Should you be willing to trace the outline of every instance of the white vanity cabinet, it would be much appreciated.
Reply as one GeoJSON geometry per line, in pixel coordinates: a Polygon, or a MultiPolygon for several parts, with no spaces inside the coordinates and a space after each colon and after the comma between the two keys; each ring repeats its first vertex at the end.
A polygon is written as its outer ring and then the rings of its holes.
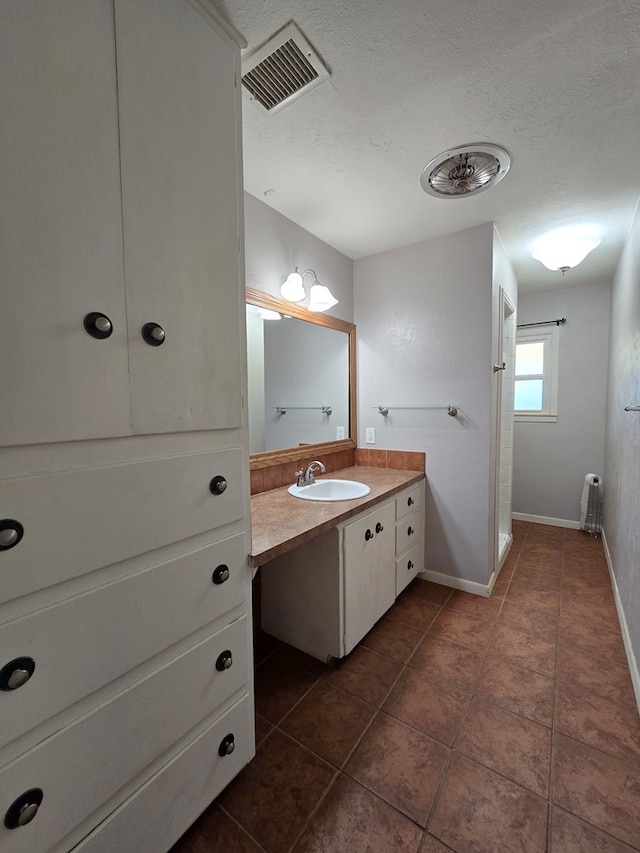
{"type": "Polygon", "coordinates": [[[393,502],[387,502],[376,507],[361,517],[342,526],[340,532],[342,539],[342,581],[344,589],[344,636],[341,656],[348,654],[393,603],[395,599],[395,575],[389,570],[394,558],[394,528],[395,514],[393,502]]]}
{"type": "Polygon", "coordinates": [[[396,519],[395,530],[395,552],[396,560],[395,565],[396,595],[400,594],[405,588],[424,568],[425,547],[424,542],[424,504],[425,482],[423,481],[410,489],[397,496],[395,502],[396,519]]]}
{"type": "Polygon", "coordinates": [[[254,755],[248,440],[243,424],[244,298],[238,41],[209,0],[7,0],[0,9],[0,302],[0,813],[1,853],[164,853],[254,755]]]}
{"type": "Polygon", "coordinates": [[[423,544],[423,483],[420,483],[313,538],[261,567],[262,626],[265,631],[323,661],[346,656],[392,605],[398,593],[422,568],[423,558],[419,551],[423,544]],[[407,561],[413,561],[408,580],[400,568],[407,561]],[[402,511],[407,504],[409,513],[402,511]]]}

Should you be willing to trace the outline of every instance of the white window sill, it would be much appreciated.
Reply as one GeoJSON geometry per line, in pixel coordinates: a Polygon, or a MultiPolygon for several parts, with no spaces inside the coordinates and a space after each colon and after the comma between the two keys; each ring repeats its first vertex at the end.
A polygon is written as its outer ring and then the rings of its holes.
{"type": "Polygon", "coordinates": [[[553,423],[557,422],[557,414],[518,413],[514,413],[514,418],[515,422],[542,423],[553,423]]]}

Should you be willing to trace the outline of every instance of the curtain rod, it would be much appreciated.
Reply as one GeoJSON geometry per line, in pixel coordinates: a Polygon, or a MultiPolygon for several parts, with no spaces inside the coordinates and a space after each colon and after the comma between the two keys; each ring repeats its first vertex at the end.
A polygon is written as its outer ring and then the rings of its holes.
{"type": "Polygon", "coordinates": [[[539,322],[535,323],[519,324],[518,323],[517,328],[522,328],[536,326],[554,325],[558,326],[563,325],[567,322],[566,318],[559,319],[539,322]]]}

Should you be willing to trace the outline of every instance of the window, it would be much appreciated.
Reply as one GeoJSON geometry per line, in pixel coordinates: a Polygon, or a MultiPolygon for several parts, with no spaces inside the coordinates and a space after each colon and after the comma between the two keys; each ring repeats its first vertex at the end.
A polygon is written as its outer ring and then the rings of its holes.
{"type": "Polygon", "coordinates": [[[537,332],[531,329],[517,333],[516,348],[514,413],[517,421],[552,422],[557,421],[557,408],[559,329],[555,327],[549,331],[537,332]]]}

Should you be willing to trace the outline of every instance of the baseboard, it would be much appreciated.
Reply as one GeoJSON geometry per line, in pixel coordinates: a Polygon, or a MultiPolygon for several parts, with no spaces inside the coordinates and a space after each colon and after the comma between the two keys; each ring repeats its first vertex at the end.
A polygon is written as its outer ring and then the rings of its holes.
{"type": "Polygon", "coordinates": [[[495,582],[509,554],[513,544],[513,535],[510,533],[508,537],[507,545],[502,553],[499,557],[497,571],[494,572],[488,586],[489,586],[490,591],[493,585],[492,580],[495,582]]]}
{"type": "Polygon", "coordinates": [[[489,597],[490,593],[489,585],[482,584],[428,570],[418,573],[418,577],[441,585],[460,590],[484,597],[489,597]]]}
{"type": "Polygon", "coordinates": [[[613,591],[626,654],[634,691],[639,712],[640,714],[640,673],[631,642],[625,612],[620,598],[610,553],[606,538],[605,530],[603,528],[602,533],[602,540],[613,591]]]}
{"type": "Polygon", "coordinates": [[[551,526],[563,527],[573,529],[580,529],[580,522],[571,520],[520,513],[512,512],[512,519],[551,526]]]}

